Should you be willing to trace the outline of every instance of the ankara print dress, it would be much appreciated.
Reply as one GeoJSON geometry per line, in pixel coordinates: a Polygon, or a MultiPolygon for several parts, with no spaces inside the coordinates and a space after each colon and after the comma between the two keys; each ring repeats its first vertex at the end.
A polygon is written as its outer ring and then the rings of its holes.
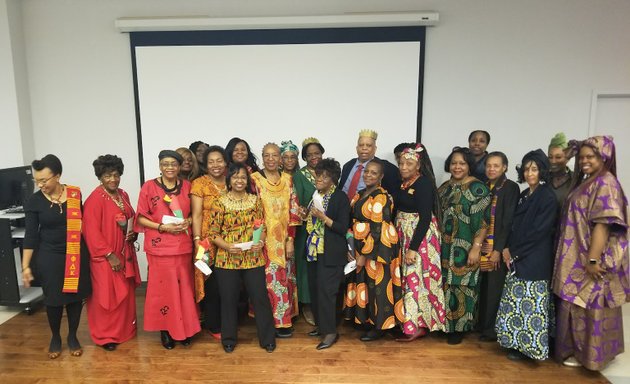
{"type": "Polygon", "coordinates": [[[392,328],[403,321],[403,307],[401,287],[400,262],[400,257],[397,232],[391,220],[393,202],[385,190],[379,187],[368,195],[361,193],[356,194],[351,202],[354,239],[355,243],[355,257],[360,258],[365,258],[365,266],[358,266],[353,277],[354,281],[349,282],[347,286],[344,313],[345,318],[359,324],[370,324],[376,329],[383,330],[392,328]]]}
{"type": "Polygon", "coordinates": [[[442,251],[441,255],[443,283],[446,307],[446,333],[471,331],[475,325],[477,307],[479,295],[479,265],[467,266],[468,254],[474,239],[480,231],[487,227],[490,220],[490,209],[491,198],[487,186],[474,178],[467,182],[461,183],[447,181],[437,190],[443,212],[442,225],[442,251]]]}

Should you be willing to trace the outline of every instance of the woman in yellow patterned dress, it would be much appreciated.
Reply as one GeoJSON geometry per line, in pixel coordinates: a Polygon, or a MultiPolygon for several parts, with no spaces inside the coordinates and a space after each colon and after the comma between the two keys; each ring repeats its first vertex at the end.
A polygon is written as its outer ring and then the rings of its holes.
{"type": "Polygon", "coordinates": [[[292,337],[292,317],[298,316],[298,308],[296,282],[296,270],[294,256],[294,247],[295,227],[301,223],[298,213],[298,204],[294,190],[291,176],[279,170],[280,160],[280,148],[274,143],[269,143],[264,146],[262,154],[264,167],[260,172],[255,172],[251,176],[254,181],[258,195],[262,203],[267,231],[267,240],[265,246],[267,258],[267,264],[265,268],[268,293],[274,317],[277,337],[283,338],[292,337]]]}
{"type": "Polygon", "coordinates": [[[214,271],[220,288],[221,302],[221,340],[225,352],[231,353],[237,345],[238,300],[242,281],[256,313],[255,317],[260,346],[268,352],[273,352],[276,348],[271,307],[265,289],[265,259],[262,249],[265,239],[264,230],[259,241],[246,250],[241,249],[238,244],[252,241],[253,237],[255,222],[262,219],[262,209],[259,198],[250,191],[250,180],[245,164],[232,164],[228,172],[227,177],[228,192],[215,199],[211,210],[210,231],[209,236],[217,247],[214,271]]]}

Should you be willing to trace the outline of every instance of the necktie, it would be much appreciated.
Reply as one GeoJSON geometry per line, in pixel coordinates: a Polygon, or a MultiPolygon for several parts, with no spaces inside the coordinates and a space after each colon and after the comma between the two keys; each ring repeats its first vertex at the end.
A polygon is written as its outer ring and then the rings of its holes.
{"type": "Polygon", "coordinates": [[[347,196],[351,199],[353,198],[356,192],[360,179],[362,176],[362,169],[365,167],[361,164],[359,164],[354,174],[348,189],[347,196]]]}

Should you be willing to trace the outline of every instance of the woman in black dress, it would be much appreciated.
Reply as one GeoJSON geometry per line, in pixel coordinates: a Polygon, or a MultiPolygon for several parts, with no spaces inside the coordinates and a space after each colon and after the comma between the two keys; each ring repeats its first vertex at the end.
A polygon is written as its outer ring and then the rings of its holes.
{"type": "Polygon", "coordinates": [[[49,324],[52,334],[47,356],[52,360],[60,356],[62,344],[60,330],[63,308],[66,307],[69,331],[67,341],[72,356],[82,356],[82,349],[76,334],[80,320],[83,301],[91,292],[88,251],[81,237],[81,196],[79,188],[59,183],[63,167],[56,156],[50,154],[32,162],[35,183],[41,189],[31,197],[25,206],[26,222],[22,267],[22,278],[25,286],[29,287],[35,275],[41,283],[43,290],[49,324]],[[31,268],[31,259],[36,260],[31,268]]]}

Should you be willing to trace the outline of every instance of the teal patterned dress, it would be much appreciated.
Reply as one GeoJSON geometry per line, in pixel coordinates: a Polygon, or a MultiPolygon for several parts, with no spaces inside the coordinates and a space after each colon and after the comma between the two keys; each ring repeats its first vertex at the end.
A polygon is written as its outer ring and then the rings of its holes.
{"type": "Polygon", "coordinates": [[[488,187],[477,179],[473,178],[465,183],[446,182],[438,189],[438,193],[443,213],[441,228],[442,235],[441,256],[441,261],[446,310],[446,333],[471,331],[475,324],[479,292],[479,265],[467,266],[468,253],[477,234],[486,227],[490,221],[490,208],[491,198],[488,187]]]}

